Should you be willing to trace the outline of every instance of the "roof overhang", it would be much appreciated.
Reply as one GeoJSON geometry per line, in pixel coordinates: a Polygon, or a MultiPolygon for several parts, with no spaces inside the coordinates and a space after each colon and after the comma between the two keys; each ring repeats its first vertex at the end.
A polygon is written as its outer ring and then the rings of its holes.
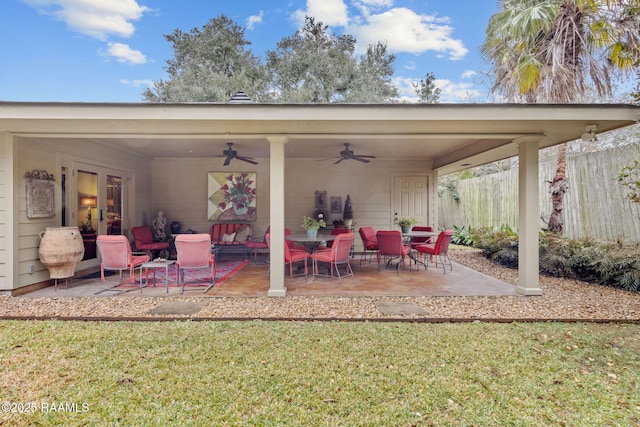
{"type": "Polygon", "coordinates": [[[519,142],[531,141],[543,148],[580,138],[587,126],[596,126],[599,133],[624,127],[640,120],[640,107],[616,104],[321,104],[176,104],[52,103],[26,103],[0,102],[0,131],[32,139],[60,139],[99,142],[147,157],[208,157],[222,152],[227,141],[236,143],[243,155],[259,158],[269,156],[268,135],[286,135],[290,141],[286,146],[286,157],[321,158],[337,154],[345,142],[351,143],[353,150],[383,158],[428,159],[441,174],[452,172],[517,155],[519,142]]]}

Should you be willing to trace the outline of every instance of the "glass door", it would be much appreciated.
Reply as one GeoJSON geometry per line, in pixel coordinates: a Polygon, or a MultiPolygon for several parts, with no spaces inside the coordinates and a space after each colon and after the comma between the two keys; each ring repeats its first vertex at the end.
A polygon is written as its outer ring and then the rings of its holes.
{"type": "MultiPolygon", "coordinates": [[[[69,224],[78,226],[82,236],[85,249],[84,261],[96,261],[99,255],[97,249],[96,240],[99,235],[122,235],[126,225],[126,183],[129,182],[130,173],[109,168],[76,162],[73,168],[73,179],[75,198],[64,196],[68,201],[68,208],[76,213],[70,216],[69,224]]],[[[65,189],[70,187],[67,176],[65,189]]]]}
{"type": "Polygon", "coordinates": [[[78,206],[77,225],[82,236],[85,250],[83,260],[93,259],[97,257],[97,253],[96,240],[98,232],[98,220],[97,216],[98,204],[98,180],[99,176],[97,172],[78,169],[77,174],[77,196],[78,206]]]}

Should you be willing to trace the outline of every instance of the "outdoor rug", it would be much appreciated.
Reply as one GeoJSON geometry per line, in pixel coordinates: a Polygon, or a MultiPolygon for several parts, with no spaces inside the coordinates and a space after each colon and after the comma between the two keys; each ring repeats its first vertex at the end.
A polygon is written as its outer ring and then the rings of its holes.
{"type": "MultiPolygon", "coordinates": [[[[216,263],[215,282],[214,287],[219,286],[248,264],[248,260],[231,260],[227,261],[219,261],[216,263]]],[[[211,285],[212,279],[210,269],[196,269],[192,270],[184,270],[185,291],[192,287],[201,287],[211,285]]],[[[135,273],[135,278],[128,278],[116,289],[127,288],[139,288],[139,275],[135,273]]],[[[177,268],[175,264],[171,264],[168,269],[169,277],[169,287],[177,287],[177,268]]],[[[155,269],[156,286],[164,287],[166,282],[165,268],[155,269]]],[[[149,286],[153,286],[153,270],[149,269],[146,273],[143,270],[142,279],[144,284],[148,278],[149,286]]]]}

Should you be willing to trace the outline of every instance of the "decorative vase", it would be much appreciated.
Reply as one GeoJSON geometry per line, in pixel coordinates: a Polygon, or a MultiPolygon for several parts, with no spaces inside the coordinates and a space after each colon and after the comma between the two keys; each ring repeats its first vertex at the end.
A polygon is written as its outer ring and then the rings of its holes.
{"type": "Polygon", "coordinates": [[[344,221],[345,227],[350,229],[352,227],[353,219],[344,219],[344,221]]]}
{"type": "Polygon", "coordinates": [[[180,234],[181,229],[181,225],[180,222],[176,221],[173,221],[170,225],[171,234],[180,234]]]}
{"type": "Polygon", "coordinates": [[[411,228],[411,226],[401,226],[401,229],[402,233],[406,233],[410,232],[411,228]]]}
{"type": "Polygon", "coordinates": [[[307,236],[311,238],[316,238],[317,236],[318,229],[307,229],[306,232],[307,236]]]}
{"type": "Polygon", "coordinates": [[[41,242],[38,251],[40,261],[46,266],[50,273],[50,278],[55,279],[68,278],[73,276],[77,265],[82,259],[85,251],[82,237],[78,227],[48,227],[40,233],[41,242]]]}
{"type": "Polygon", "coordinates": [[[249,206],[247,205],[241,205],[233,204],[233,210],[235,215],[238,216],[242,216],[247,214],[249,209],[249,206]]]}

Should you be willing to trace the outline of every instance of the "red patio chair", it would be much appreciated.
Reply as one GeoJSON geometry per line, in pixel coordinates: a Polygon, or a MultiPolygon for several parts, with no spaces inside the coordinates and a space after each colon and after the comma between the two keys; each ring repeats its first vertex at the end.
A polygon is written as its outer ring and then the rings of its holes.
{"type": "Polygon", "coordinates": [[[262,239],[254,240],[249,241],[245,243],[245,245],[249,251],[253,252],[254,258],[254,262],[257,262],[257,255],[258,251],[264,251],[269,249],[269,246],[266,241],[266,236],[270,231],[270,225],[266,231],[262,239]]]}
{"type": "Polygon", "coordinates": [[[184,292],[185,281],[184,280],[184,271],[195,269],[206,269],[211,272],[212,282],[206,285],[203,293],[206,293],[209,289],[215,285],[215,275],[216,269],[215,258],[212,253],[211,240],[210,234],[204,233],[199,234],[181,234],[176,236],[175,241],[177,256],[177,260],[176,264],[178,277],[177,279],[181,294],[184,292]]]}
{"type": "Polygon", "coordinates": [[[375,230],[373,227],[360,227],[359,232],[363,245],[363,250],[360,261],[360,265],[366,258],[367,251],[370,252],[369,258],[369,262],[371,262],[371,258],[375,252],[376,254],[379,248],[375,230]]]}
{"type": "Polygon", "coordinates": [[[130,229],[134,240],[134,244],[137,251],[146,252],[150,258],[153,258],[153,252],[169,251],[168,250],[170,246],[169,242],[159,242],[154,241],[153,233],[150,226],[137,226],[130,229]]]}
{"type": "MultiPolygon", "coordinates": [[[[285,242],[284,248],[285,256],[285,263],[289,268],[290,277],[294,277],[293,268],[293,264],[297,262],[304,262],[304,276],[306,277],[308,274],[308,266],[307,262],[308,258],[308,254],[305,250],[290,248],[289,242],[285,242]]],[[[270,233],[265,234],[265,238],[270,249],[270,233]]]]}
{"type": "Polygon", "coordinates": [[[354,276],[353,270],[350,265],[349,260],[351,249],[356,235],[352,232],[337,234],[330,248],[325,248],[321,249],[309,255],[313,262],[313,275],[316,276],[334,277],[334,269],[339,279],[343,277],[354,276]],[[319,274],[319,263],[329,263],[330,274],[319,274]],[[339,265],[345,265],[346,271],[344,275],[340,276],[339,265]]]}
{"type": "MultiPolygon", "coordinates": [[[[427,244],[431,243],[431,237],[413,237],[412,240],[412,249],[416,249],[416,247],[423,244],[427,244]]],[[[434,232],[434,228],[430,226],[418,226],[418,225],[412,227],[412,231],[434,232]]]]}
{"type": "MultiPolygon", "coordinates": [[[[109,290],[113,290],[122,284],[123,280],[123,271],[128,270],[131,279],[135,280],[134,273],[135,268],[151,260],[148,255],[136,255],[132,253],[130,243],[126,236],[118,235],[101,235],[97,237],[96,242],[101,258],[101,281],[105,282],[104,270],[112,270],[119,271],[120,279],[118,285],[99,291],[98,293],[109,290]]],[[[142,287],[142,281],[140,277],[140,284],[142,287]]]]}
{"type": "Polygon", "coordinates": [[[381,230],[376,233],[377,242],[379,247],[377,257],[379,271],[380,269],[381,260],[386,259],[389,266],[394,259],[398,259],[398,263],[396,265],[396,269],[399,275],[400,264],[404,264],[405,257],[409,255],[411,250],[410,246],[404,244],[401,231],[397,230],[381,230]]]}
{"type": "MultiPolygon", "coordinates": [[[[427,258],[434,256],[438,256],[440,259],[443,266],[444,273],[446,274],[446,265],[450,265],[450,271],[452,271],[452,264],[448,256],[448,247],[454,232],[453,230],[444,230],[439,234],[435,244],[425,244],[417,246],[416,250],[425,255],[425,265],[429,263],[427,258]],[[426,257],[427,254],[430,257],[426,257]]],[[[436,268],[437,266],[437,259],[436,261],[436,268]]]]}

